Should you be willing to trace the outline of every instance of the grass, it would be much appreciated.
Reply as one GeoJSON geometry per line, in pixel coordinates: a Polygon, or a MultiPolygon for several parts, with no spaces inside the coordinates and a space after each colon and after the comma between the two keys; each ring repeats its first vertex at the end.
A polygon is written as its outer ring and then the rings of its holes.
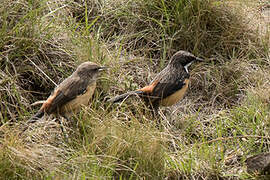
{"type": "Polygon", "coordinates": [[[249,179],[260,179],[268,177],[262,174],[248,174],[244,161],[249,157],[262,152],[269,152],[269,93],[270,72],[269,53],[269,25],[260,19],[261,6],[268,8],[267,3],[263,4],[246,0],[236,0],[225,2],[210,0],[159,0],[77,1],[10,1],[4,0],[0,9],[0,120],[0,179],[249,179]],[[71,122],[63,121],[66,132],[62,133],[59,125],[54,117],[47,117],[31,126],[23,133],[26,122],[39,107],[30,105],[34,102],[45,99],[57,84],[70,75],[77,65],[85,61],[93,61],[111,68],[100,76],[92,103],[78,114],[74,115],[71,122]],[[148,83],[167,63],[172,54],[180,49],[189,51],[206,60],[191,67],[191,85],[184,99],[175,106],[167,108],[160,108],[160,122],[152,117],[149,109],[138,99],[132,98],[121,104],[113,105],[106,103],[106,99],[115,95],[142,87],[148,83]]]}

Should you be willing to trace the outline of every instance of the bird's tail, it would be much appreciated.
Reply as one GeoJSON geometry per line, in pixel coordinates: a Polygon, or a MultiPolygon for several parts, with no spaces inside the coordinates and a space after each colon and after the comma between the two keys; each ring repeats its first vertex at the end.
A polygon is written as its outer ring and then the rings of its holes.
{"type": "Polygon", "coordinates": [[[28,122],[31,123],[33,123],[40,119],[44,114],[44,111],[43,110],[39,110],[36,114],[31,117],[28,122]]]}
{"type": "Polygon", "coordinates": [[[35,123],[37,121],[44,115],[44,111],[42,110],[40,110],[34,115],[26,122],[27,126],[25,126],[22,130],[22,132],[25,132],[29,127],[29,123],[35,123]]]}
{"type": "Polygon", "coordinates": [[[116,103],[125,99],[129,98],[131,96],[136,95],[140,95],[145,93],[142,91],[131,91],[126,93],[125,93],[114,97],[108,100],[108,102],[115,103],[116,103]]]}

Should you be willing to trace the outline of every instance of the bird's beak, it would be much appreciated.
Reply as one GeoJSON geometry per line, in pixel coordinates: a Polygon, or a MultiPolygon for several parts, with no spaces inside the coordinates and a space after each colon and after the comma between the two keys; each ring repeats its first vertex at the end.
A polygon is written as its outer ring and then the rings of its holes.
{"type": "Polygon", "coordinates": [[[102,71],[106,70],[110,67],[103,66],[99,67],[98,71],[99,70],[100,71],[102,71]]]}
{"type": "Polygon", "coordinates": [[[196,57],[196,60],[195,61],[203,62],[204,60],[204,59],[196,57]]]}

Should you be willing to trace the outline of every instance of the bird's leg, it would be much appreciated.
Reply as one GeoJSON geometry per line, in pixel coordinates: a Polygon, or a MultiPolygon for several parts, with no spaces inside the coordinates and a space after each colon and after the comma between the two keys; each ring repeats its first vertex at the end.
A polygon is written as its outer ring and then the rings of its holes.
{"type": "Polygon", "coordinates": [[[61,116],[59,120],[57,117],[57,120],[60,125],[61,132],[62,132],[64,136],[66,141],[68,142],[69,136],[68,138],[68,134],[64,126],[63,120],[66,119],[68,122],[69,120],[69,118],[65,116],[61,116]]]}
{"type": "Polygon", "coordinates": [[[151,111],[152,117],[156,122],[157,125],[160,125],[161,123],[161,117],[159,115],[159,104],[155,103],[156,104],[151,103],[151,100],[149,104],[151,111]]]}
{"type": "Polygon", "coordinates": [[[157,107],[152,107],[151,110],[152,114],[154,118],[158,118],[158,112],[159,108],[157,107]]]}

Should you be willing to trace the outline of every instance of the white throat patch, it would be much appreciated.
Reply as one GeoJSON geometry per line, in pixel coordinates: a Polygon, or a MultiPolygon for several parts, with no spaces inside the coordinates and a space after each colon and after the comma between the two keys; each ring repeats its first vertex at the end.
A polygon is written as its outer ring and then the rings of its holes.
{"type": "Polygon", "coordinates": [[[193,62],[192,60],[191,62],[184,66],[184,70],[185,69],[187,73],[189,73],[188,68],[193,62]]]}

